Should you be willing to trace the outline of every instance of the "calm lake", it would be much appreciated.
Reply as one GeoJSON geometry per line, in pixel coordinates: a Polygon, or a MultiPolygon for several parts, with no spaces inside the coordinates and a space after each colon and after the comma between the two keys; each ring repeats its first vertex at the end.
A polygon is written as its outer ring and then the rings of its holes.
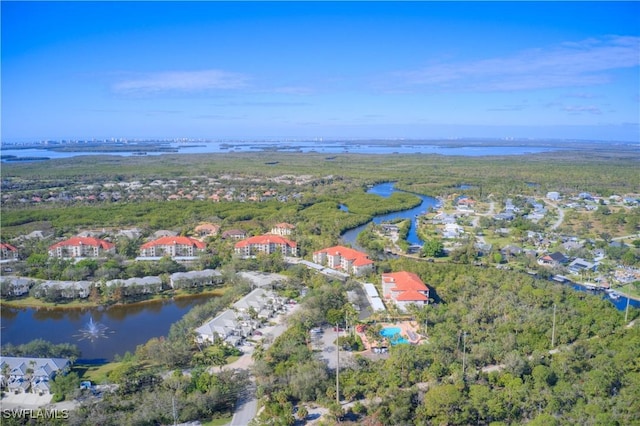
{"type": "Polygon", "coordinates": [[[112,360],[116,354],[122,355],[127,351],[134,352],[137,346],[154,337],[166,336],[172,323],[179,321],[192,307],[203,303],[215,296],[207,295],[198,295],[163,301],[159,301],[108,307],[68,309],[62,308],[39,309],[3,307],[1,311],[1,327],[2,343],[22,344],[39,338],[55,343],[72,343],[77,345],[81,352],[81,359],[94,360],[112,360]],[[92,340],[86,331],[91,321],[101,328],[101,336],[92,340]]]}

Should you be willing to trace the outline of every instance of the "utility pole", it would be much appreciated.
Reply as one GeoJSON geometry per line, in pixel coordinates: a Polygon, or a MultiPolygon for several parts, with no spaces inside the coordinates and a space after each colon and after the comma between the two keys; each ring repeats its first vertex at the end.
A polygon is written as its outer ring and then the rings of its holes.
{"type": "Polygon", "coordinates": [[[625,323],[627,323],[628,319],[629,306],[630,302],[630,296],[627,295],[627,300],[625,312],[625,323]]]}
{"type": "Polygon", "coordinates": [[[555,337],[556,319],[556,304],[554,304],[553,317],[552,336],[551,344],[551,348],[552,350],[555,346],[555,337]]]}
{"type": "Polygon", "coordinates": [[[336,372],[336,401],[339,405],[340,403],[339,388],[339,360],[340,362],[339,355],[340,348],[339,341],[339,326],[337,322],[336,324],[336,335],[337,333],[336,348],[337,363],[336,372]]]}
{"type": "Polygon", "coordinates": [[[175,402],[175,396],[172,396],[172,410],[174,421],[174,426],[177,425],[177,412],[175,402]]]}
{"type": "Polygon", "coordinates": [[[466,357],[466,332],[467,331],[463,332],[463,356],[462,373],[462,377],[464,383],[465,377],[466,357]]]}

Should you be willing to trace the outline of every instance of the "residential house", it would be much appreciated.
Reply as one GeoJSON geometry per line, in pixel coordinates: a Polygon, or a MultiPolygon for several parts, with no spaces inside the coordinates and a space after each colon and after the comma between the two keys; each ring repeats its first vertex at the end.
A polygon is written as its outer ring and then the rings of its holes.
{"type": "Polygon", "coordinates": [[[101,239],[90,237],[79,237],[78,236],[56,243],[49,247],[48,252],[50,257],[65,258],[73,258],[94,257],[92,258],[104,257],[109,254],[115,254],[115,245],[110,242],[101,239]]]}
{"type": "Polygon", "coordinates": [[[262,288],[257,288],[232,305],[235,310],[245,319],[250,319],[251,316],[264,320],[271,318],[280,309],[285,306],[285,300],[276,296],[273,292],[268,291],[262,288]]]}
{"type": "Polygon", "coordinates": [[[174,231],[166,230],[157,230],[153,235],[153,239],[158,239],[164,237],[171,237],[178,236],[178,233],[174,231]]]}
{"type": "Polygon", "coordinates": [[[559,192],[554,191],[550,191],[546,194],[546,198],[552,201],[559,201],[561,197],[559,192]]]}
{"type": "Polygon", "coordinates": [[[246,232],[242,230],[236,229],[231,229],[233,230],[228,230],[223,232],[221,236],[223,240],[224,239],[229,239],[240,240],[246,238],[246,232]]]}
{"type": "Polygon", "coordinates": [[[593,197],[590,193],[586,192],[582,192],[578,194],[578,198],[585,200],[592,200],[593,198],[593,197]]]}
{"type": "Polygon", "coordinates": [[[468,197],[464,196],[458,199],[456,204],[456,208],[458,211],[465,212],[473,212],[473,207],[475,206],[476,202],[476,201],[468,197]]]}
{"type": "Polygon", "coordinates": [[[201,326],[195,329],[196,335],[196,339],[199,343],[214,342],[219,339],[233,346],[239,344],[243,339],[248,337],[258,328],[262,321],[272,317],[278,309],[285,305],[282,299],[278,298],[275,294],[259,287],[232,305],[231,309],[226,310],[214,318],[206,322],[201,326]]]}
{"type": "Polygon", "coordinates": [[[206,269],[208,270],[197,271],[181,272],[173,273],[170,277],[170,286],[175,289],[182,288],[208,286],[223,283],[223,278],[221,272],[217,270],[206,269]]]}
{"type": "Polygon", "coordinates": [[[515,257],[519,255],[524,251],[521,247],[513,245],[508,245],[503,248],[500,251],[501,254],[506,257],[515,257]]]}
{"type": "Polygon", "coordinates": [[[62,281],[46,280],[35,284],[32,291],[34,297],[38,298],[61,299],[69,299],[86,298],[89,296],[93,283],[89,281],[62,281]]]}
{"type": "Polygon", "coordinates": [[[157,276],[146,276],[148,277],[136,278],[131,278],[123,280],[121,279],[110,280],[105,283],[106,287],[123,287],[123,296],[133,296],[159,293],[162,289],[162,279],[157,276]]]}
{"type": "Polygon", "coordinates": [[[383,295],[386,299],[394,302],[400,310],[406,311],[408,305],[412,304],[417,305],[427,305],[429,301],[429,289],[422,281],[417,274],[405,271],[399,271],[401,272],[381,274],[383,295]]]}
{"type": "Polygon", "coordinates": [[[33,287],[37,280],[29,278],[10,276],[0,276],[0,295],[3,297],[17,297],[22,296],[29,293],[31,287],[33,287]]]}
{"type": "Polygon", "coordinates": [[[236,313],[231,310],[225,310],[214,318],[195,329],[196,335],[196,341],[199,343],[214,343],[219,339],[234,346],[241,340],[242,327],[237,317],[236,313]]]}
{"type": "Polygon", "coordinates": [[[256,236],[245,239],[236,243],[234,249],[236,254],[243,256],[249,256],[258,253],[263,253],[270,254],[278,252],[282,253],[283,256],[297,256],[297,243],[277,235],[266,234],[261,236],[256,236]]]}
{"type": "Polygon", "coordinates": [[[168,256],[172,258],[181,257],[195,257],[197,254],[205,251],[206,247],[205,243],[194,238],[183,236],[165,236],[143,244],[140,248],[140,257],[159,257],[168,256]]]}
{"type": "Polygon", "coordinates": [[[343,246],[334,246],[313,253],[313,261],[322,265],[326,265],[330,268],[340,270],[353,275],[361,275],[373,271],[374,262],[368,258],[368,254],[343,246]]]}
{"type": "Polygon", "coordinates": [[[142,234],[142,232],[137,228],[133,228],[129,229],[125,229],[121,230],[116,233],[116,237],[124,237],[129,239],[132,240],[139,238],[142,234]]]}
{"type": "Polygon", "coordinates": [[[270,233],[276,235],[284,236],[288,236],[292,234],[295,229],[295,226],[291,224],[282,222],[284,223],[279,223],[274,225],[271,230],[270,233]]]}
{"type": "Polygon", "coordinates": [[[198,225],[194,230],[196,234],[200,237],[207,237],[219,235],[218,234],[220,230],[220,225],[211,223],[203,223],[198,225]]]}
{"type": "Polygon", "coordinates": [[[595,270],[597,265],[593,263],[589,262],[584,259],[580,258],[575,258],[568,266],[568,268],[571,273],[578,275],[583,272],[591,271],[595,270]]]}
{"type": "Polygon", "coordinates": [[[539,265],[546,266],[554,267],[561,266],[567,263],[569,259],[565,255],[560,252],[556,252],[549,254],[545,255],[539,258],[537,262],[539,265]]]}
{"type": "Polygon", "coordinates": [[[65,374],[71,368],[71,363],[69,359],[63,358],[40,358],[10,357],[0,356],[0,382],[8,386],[10,392],[17,393],[23,393],[29,391],[42,395],[50,393],[50,382],[55,378],[57,374],[65,374]]]}
{"type": "Polygon", "coordinates": [[[19,253],[17,248],[10,244],[6,243],[0,243],[0,261],[6,262],[11,261],[17,261],[19,257],[19,253]]]}
{"type": "Polygon", "coordinates": [[[455,223],[447,223],[443,231],[443,238],[452,239],[453,239],[457,238],[464,233],[464,231],[463,227],[455,223]]]}

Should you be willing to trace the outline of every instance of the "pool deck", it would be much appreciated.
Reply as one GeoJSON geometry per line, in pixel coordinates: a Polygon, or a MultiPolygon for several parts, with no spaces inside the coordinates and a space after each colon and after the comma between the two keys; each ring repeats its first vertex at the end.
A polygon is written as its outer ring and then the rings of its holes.
{"type": "MultiPolygon", "coordinates": [[[[420,344],[424,337],[417,333],[417,324],[407,321],[396,323],[387,323],[381,324],[383,328],[400,328],[400,336],[408,340],[409,344],[420,344]]],[[[364,332],[357,334],[360,336],[367,351],[371,351],[375,346],[373,344],[377,342],[370,342],[368,338],[364,332]]],[[[382,335],[380,340],[383,340],[382,335]]]]}

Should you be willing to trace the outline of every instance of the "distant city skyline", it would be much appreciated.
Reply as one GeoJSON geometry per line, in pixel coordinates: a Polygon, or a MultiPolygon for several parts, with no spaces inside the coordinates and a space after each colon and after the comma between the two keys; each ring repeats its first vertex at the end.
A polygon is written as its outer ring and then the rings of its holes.
{"type": "Polygon", "coordinates": [[[3,142],[72,139],[246,139],[413,139],[470,138],[565,139],[640,142],[640,2],[170,2],[25,2],[1,1],[1,134],[3,142]]]}

